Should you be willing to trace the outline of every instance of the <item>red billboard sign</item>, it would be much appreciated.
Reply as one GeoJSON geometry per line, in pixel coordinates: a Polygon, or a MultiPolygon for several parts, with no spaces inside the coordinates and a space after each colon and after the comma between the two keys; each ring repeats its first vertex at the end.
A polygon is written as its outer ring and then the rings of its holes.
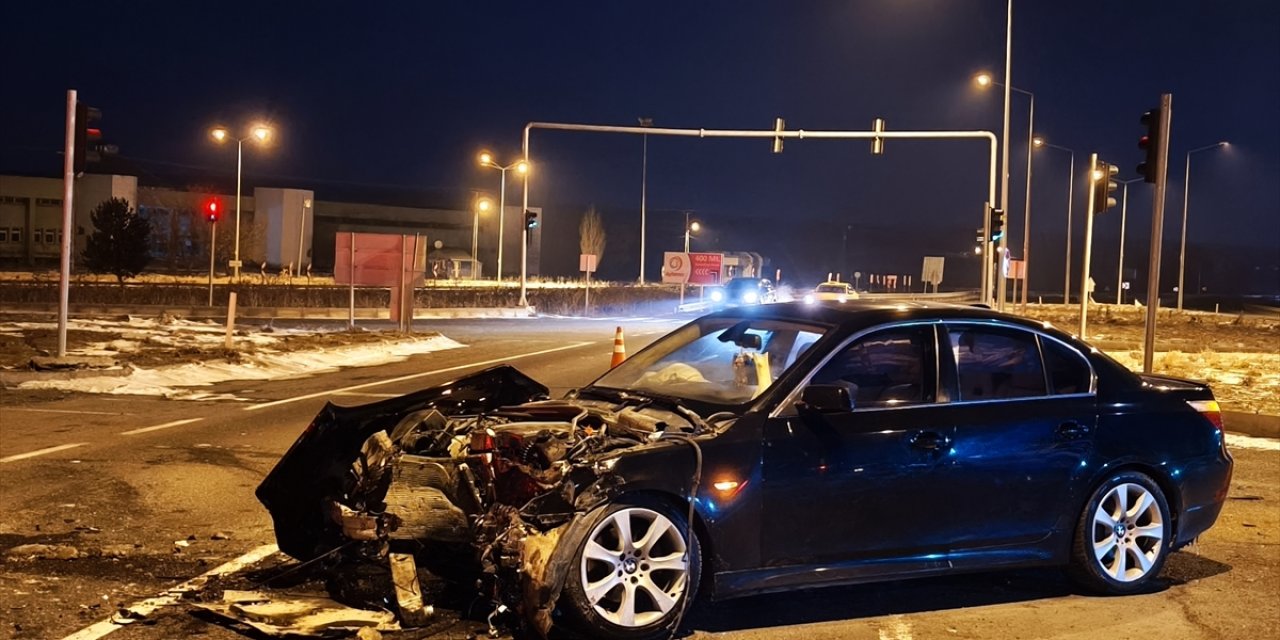
{"type": "Polygon", "coordinates": [[[722,269],[722,261],[723,255],[719,253],[688,253],[690,268],[687,284],[698,285],[716,285],[720,284],[722,269]]]}
{"type": "Polygon", "coordinates": [[[403,281],[411,282],[415,286],[421,286],[425,273],[426,238],[422,236],[391,234],[351,233],[337,233],[336,240],[334,275],[336,284],[395,287],[403,281]]]}

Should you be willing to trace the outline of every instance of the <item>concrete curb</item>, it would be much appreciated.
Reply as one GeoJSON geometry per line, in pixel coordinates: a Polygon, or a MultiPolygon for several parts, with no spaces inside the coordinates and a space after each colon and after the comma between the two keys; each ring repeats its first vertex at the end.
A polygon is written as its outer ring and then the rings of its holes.
{"type": "Polygon", "coordinates": [[[1276,416],[1238,412],[1224,411],[1223,416],[1224,427],[1229,432],[1259,437],[1280,438],[1280,416],[1276,416]]]}

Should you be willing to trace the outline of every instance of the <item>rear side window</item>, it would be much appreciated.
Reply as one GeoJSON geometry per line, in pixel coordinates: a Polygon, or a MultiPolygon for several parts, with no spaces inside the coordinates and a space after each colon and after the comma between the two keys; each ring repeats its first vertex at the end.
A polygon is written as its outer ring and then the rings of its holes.
{"type": "Polygon", "coordinates": [[[836,355],[814,376],[811,383],[840,385],[847,389],[856,409],[863,408],[891,407],[934,402],[933,329],[927,326],[914,326],[884,330],[865,336],[836,355]]]}
{"type": "Polygon", "coordinates": [[[947,328],[954,360],[957,366],[959,401],[974,401],[1042,396],[1046,395],[1046,383],[1036,335],[1028,332],[1005,329],[999,327],[958,325],[947,328]]]}
{"type": "Polygon", "coordinates": [[[1090,392],[1091,370],[1087,363],[1078,353],[1055,340],[1041,337],[1040,342],[1052,394],[1076,394],[1090,392]]]}

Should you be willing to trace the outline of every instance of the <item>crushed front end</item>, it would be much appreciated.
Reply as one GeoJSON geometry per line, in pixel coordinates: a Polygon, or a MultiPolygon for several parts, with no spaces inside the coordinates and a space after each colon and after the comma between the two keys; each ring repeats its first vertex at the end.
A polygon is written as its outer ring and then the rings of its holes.
{"type": "Polygon", "coordinates": [[[544,636],[568,565],[554,556],[572,522],[619,492],[623,481],[612,472],[620,451],[648,445],[667,426],[648,412],[576,402],[548,401],[546,388],[505,365],[481,372],[450,384],[382,402],[347,409],[328,404],[259,487],[256,494],[272,514],[280,550],[302,561],[337,555],[380,563],[390,570],[401,624],[420,627],[431,615],[430,605],[422,601],[417,572],[420,567],[454,582],[476,586],[493,604],[495,616],[510,612],[512,622],[527,624],[544,636]]]}

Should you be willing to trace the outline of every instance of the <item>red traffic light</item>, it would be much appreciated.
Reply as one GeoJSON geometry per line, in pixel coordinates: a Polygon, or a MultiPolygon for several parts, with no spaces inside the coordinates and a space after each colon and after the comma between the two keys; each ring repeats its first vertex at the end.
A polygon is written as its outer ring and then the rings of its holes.
{"type": "Polygon", "coordinates": [[[211,199],[206,202],[204,206],[205,217],[209,222],[214,223],[218,221],[220,213],[220,207],[218,201],[215,199],[211,199]]]}

